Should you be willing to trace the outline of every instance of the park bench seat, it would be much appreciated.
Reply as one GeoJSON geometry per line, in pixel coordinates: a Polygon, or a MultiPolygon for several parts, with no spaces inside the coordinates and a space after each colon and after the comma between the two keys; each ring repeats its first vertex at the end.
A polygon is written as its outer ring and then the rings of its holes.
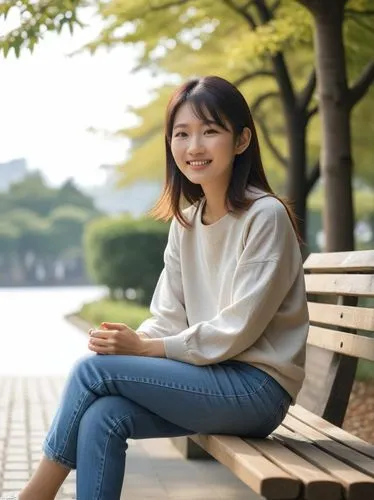
{"type": "Polygon", "coordinates": [[[308,352],[305,385],[295,406],[291,406],[283,423],[266,439],[246,439],[239,436],[215,435],[195,435],[188,438],[228,468],[253,490],[267,499],[330,500],[374,500],[374,446],[341,429],[355,374],[358,358],[374,361],[374,250],[349,252],[311,254],[304,263],[305,275],[311,326],[308,337],[308,352]],[[322,356],[322,352],[328,352],[328,358],[322,356]]]}

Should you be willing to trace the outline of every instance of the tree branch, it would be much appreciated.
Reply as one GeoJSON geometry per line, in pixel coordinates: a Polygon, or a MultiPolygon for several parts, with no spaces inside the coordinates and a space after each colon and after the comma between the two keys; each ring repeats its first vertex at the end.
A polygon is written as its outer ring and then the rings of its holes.
{"type": "Polygon", "coordinates": [[[282,166],[287,167],[288,163],[287,159],[282,155],[271,139],[269,131],[266,126],[264,121],[258,113],[257,113],[259,108],[264,101],[270,98],[279,98],[279,92],[270,91],[261,95],[254,101],[250,107],[252,113],[255,117],[255,119],[261,129],[265,141],[269,148],[272,153],[282,165],[282,166]]]}
{"type": "Polygon", "coordinates": [[[242,7],[242,9],[246,11],[251,5],[252,3],[253,5],[254,0],[248,0],[247,4],[242,7]]]}
{"type": "Polygon", "coordinates": [[[353,16],[345,16],[349,19],[354,22],[359,26],[364,29],[368,30],[369,32],[374,33],[374,26],[370,24],[367,24],[365,20],[360,17],[355,16],[351,15],[353,16]]]}
{"type": "Polygon", "coordinates": [[[248,7],[254,0],[252,0],[242,7],[237,6],[233,1],[234,0],[223,0],[224,3],[237,13],[244,17],[249,25],[254,30],[256,29],[257,25],[253,17],[246,10],[248,7]]]}
{"type": "Polygon", "coordinates": [[[300,93],[298,99],[299,107],[304,111],[306,110],[309,104],[314,92],[316,85],[316,72],[314,68],[313,68],[310,74],[307,82],[305,86],[301,92],[300,93]]]}
{"type": "Polygon", "coordinates": [[[349,94],[349,101],[350,109],[354,107],[354,105],[362,99],[367,92],[370,86],[374,81],[374,60],[366,66],[359,77],[350,89],[349,94]]]}
{"type": "Polygon", "coordinates": [[[319,109],[320,108],[316,105],[307,112],[306,118],[306,122],[308,122],[314,115],[318,113],[319,109]]]}
{"type": "Polygon", "coordinates": [[[309,176],[306,180],[305,189],[305,194],[307,197],[314,187],[320,176],[320,164],[319,160],[317,160],[311,171],[310,175],[309,176]]]}
{"type": "Polygon", "coordinates": [[[280,96],[278,92],[271,91],[261,95],[251,104],[250,108],[252,113],[256,113],[260,105],[266,100],[270,98],[279,98],[280,96]]]}
{"type": "Polygon", "coordinates": [[[257,77],[264,76],[262,77],[270,76],[268,77],[273,77],[275,76],[274,72],[270,71],[262,70],[258,70],[248,74],[244,75],[233,82],[235,86],[239,86],[244,83],[257,77]]]}
{"type": "Polygon", "coordinates": [[[272,14],[274,14],[280,5],[281,4],[281,0],[275,0],[273,4],[269,9],[272,14]]]}
{"type": "Polygon", "coordinates": [[[288,167],[288,161],[286,157],[284,157],[275,145],[271,139],[269,130],[267,128],[264,121],[261,117],[257,116],[255,116],[255,120],[261,131],[264,137],[264,139],[271,152],[275,157],[281,164],[284,167],[288,167]]]}
{"type": "Polygon", "coordinates": [[[347,14],[354,15],[374,15],[374,10],[362,10],[360,11],[352,9],[345,9],[345,11],[343,11],[347,14]]]}
{"type": "Polygon", "coordinates": [[[148,10],[155,12],[156,11],[160,11],[166,9],[170,7],[180,6],[185,4],[189,2],[191,0],[177,0],[166,3],[162,5],[153,6],[151,1],[148,10]]]}
{"type": "MultiPolygon", "coordinates": [[[[295,105],[296,99],[294,89],[286,63],[282,53],[280,52],[272,56],[272,60],[276,77],[285,105],[288,109],[292,109],[295,105]]],[[[274,18],[269,10],[264,0],[255,0],[255,4],[257,8],[261,21],[265,24],[274,18]]]]}

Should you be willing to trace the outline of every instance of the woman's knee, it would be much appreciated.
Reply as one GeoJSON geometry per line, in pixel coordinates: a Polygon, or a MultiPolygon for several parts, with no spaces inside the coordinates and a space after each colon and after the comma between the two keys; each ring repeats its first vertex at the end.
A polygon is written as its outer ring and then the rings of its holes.
{"type": "Polygon", "coordinates": [[[70,371],[70,378],[78,377],[79,379],[86,378],[90,379],[96,374],[97,370],[96,366],[97,364],[96,355],[88,354],[76,360],[72,367],[70,371]]]}
{"type": "Polygon", "coordinates": [[[103,433],[118,433],[124,439],[129,438],[132,432],[130,423],[132,414],[137,410],[138,406],[137,404],[121,396],[103,396],[95,400],[84,413],[81,419],[79,427],[79,432],[87,433],[92,439],[97,432],[100,436],[103,433]]]}

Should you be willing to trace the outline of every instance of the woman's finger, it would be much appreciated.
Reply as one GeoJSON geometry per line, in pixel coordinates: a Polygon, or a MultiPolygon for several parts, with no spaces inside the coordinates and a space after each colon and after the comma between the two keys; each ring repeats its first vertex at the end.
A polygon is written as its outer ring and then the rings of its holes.
{"type": "Polygon", "coordinates": [[[91,338],[90,340],[90,344],[100,348],[106,348],[110,346],[110,345],[107,340],[98,338],[91,338]]]}
{"type": "Polygon", "coordinates": [[[104,322],[99,326],[101,326],[108,329],[113,330],[113,329],[118,330],[116,329],[120,330],[127,327],[128,326],[122,323],[104,322]]]}
{"type": "Polygon", "coordinates": [[[106,339],[111,335],[111,333],[105,330],[102,330],[98,329],[96,330],[92,330],[90,336],[95,338],[99,338],[106,339]]]}
{"type": "Polygon", "coordinates": [[[106,346],[99,346],[89,342],[88,346],[89,350],[90,350],[99,354],[112,354],[110,346],[104,345],[106,346]]]}

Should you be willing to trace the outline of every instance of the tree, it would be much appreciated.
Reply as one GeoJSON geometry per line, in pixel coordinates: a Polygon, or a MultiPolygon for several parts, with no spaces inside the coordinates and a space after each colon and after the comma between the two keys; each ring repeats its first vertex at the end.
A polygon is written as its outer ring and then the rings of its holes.
{"type": "Polygon", "coordinates": [[[0,193],[0,207],[3,218],[0,224],[0,282],[5,283],[16,283],[20,284],[35,283],[35,269],[41,264],[46,271],[46,279],[54,281],[56,262],[63,261],[67,271],[75,265],[70,277],[75,280],[84,278],[83,261],[83,248],[82,235],[85,224],[100,214],[93,206],[92,199],[79,191],[71,181],[67,181],[59,188],[53,188],[46,185],[40,173],[35,172],[30,174],[21,181],[12,185],[6,193],[0,193]]]}
{"type": "Polygon", "coordinates": [[[48,214],[54,204],[55,190],[47,186],[42,175],[37,171],[31,173],[21,181],[11,185],[8,192],[5,196],[11,203],[14,207],[27,209],[41,216],[48,214]]]}
{"type": "MultiPolygon", "coordinates": [[[[306,136],[311,119],[318,113],[319,108],[313,100],[316,82],[316,73],[312,63],[311,39],[311,17],[293,0],[272,1],[268,0],[254,0],[243,2],[236,0],[224,0],[213,2],[209,0],[155,0],[151,3],[147,0],[111,0],[99,4],[99,13],[108,23],[98,40],[87,46],[93,52],[99,45],[137,44],[144,50],[138,66],[156,70],[177,71],[183,76],[193,68],[204,68],[203,73],[218,68],[243,88],[248,85],[262,87],[250,102],[256,122],[269,149],[277,162],[286,168],[286,193],[294,205],[300,224],[301,233],[305,236],[306,199],[319,177],[319,162],[309,163],[306,136]],[[274,132],[274,103],[280,101],[287,141],[287,153],[281,151],[274,132]],[[209,64],[203,65],[204,57],[209,57],[209,64]]],[[[31,35],[35,40],[40,24],[40,8],[44,0],[33,4],[33,24],[27,18],[20,29],[9,35],[2,44],[4,51],[13,45],[19,51],[27,45],[31,35]]],[[[161,132],[155,128],[137,140],[142,147],[150,141],[156,141],[156,134],[161,132]]],[[[49,9],[50,29],[60,30],[60,19],[55,10],[49,9]]],[[[77,8],[83,2],[70,2],[70,19],[77,20],[77,8]]],[[[370,0],[352,0],[349,15],[365,4],[370,0]]],[[[364,97],[370,82],[370,77],[364,85],[360,85],[360,98],[364,97]]],[[[28,2],[23,0],[23,9],[27,12],[28,2]]],[[[62,14],[68,13],[65,2],[62,14]]]]}
{"type": "MultiPolygon", "coordinates": [[[[343,33],[344,11],[347,0],[337,0],[333,2],[327,2],[319,0],[299,0],[312,13],[315,24],[316,68],[318,79],[318,90],[322,127],[322,139],[321,166],[325,190],[325,199],[324,224],[326,236],[326,251],[350,250],[354,249],[354,219],[352,195],[352,162],[350,117],[353,106],[363,95],[374,78],[374,61],[368,64],[353,87],[349,88],[348,83],[343,33]]],[[[362,14],[374,14],[374,11],[362,11],[362,14]]]]}
{"type": "Polygon", "coordinates": [[[62,185],[56,192],[56,202],[55,206],[68,205],[80,207],[89,211],[94,212],[96,211],[93,201],[91,197],[86,195],[76,187],[72,179],[69,179],[62,184],[62,185]]]}

